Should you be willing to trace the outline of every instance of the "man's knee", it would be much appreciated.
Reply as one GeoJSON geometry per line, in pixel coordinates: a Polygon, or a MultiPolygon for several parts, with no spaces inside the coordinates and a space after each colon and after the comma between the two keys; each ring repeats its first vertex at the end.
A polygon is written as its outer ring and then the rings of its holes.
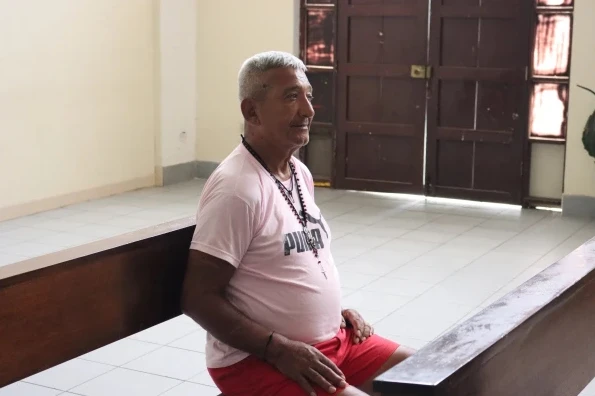
{"type": "Polygon", "coordinates": [[[399,346],[396,350],[373,376],[364,384],[360,388],[363,395],[376,395],[376,393],[373,393],[373,383],[374,379],[392,368],[414,354],[416,351],[411,348],[403,346],[399,346]]]}
{"type": "Polygon", "coordinates": [[[404,346],[399,346],[397,349],[388,359],[375,374],[374,378],[387,371],[403,361],[411,356],[416,352],[414,349],[404,346]]]}
{"type": "Polygon", "coordinates": [[[349,386],[337,392],[336,395],[345,396],[368,396],[368,393],[366,393],[352,386],[349,386]]]}
{"type": "Polygon", "coordinates": [[[399,346],[395,352],[391,356],[387,362],[386,366],[389,366],[385,369],[388,369],[393,367],[411,356],[415,354],[416,350],[405,346],[399,346]]]}

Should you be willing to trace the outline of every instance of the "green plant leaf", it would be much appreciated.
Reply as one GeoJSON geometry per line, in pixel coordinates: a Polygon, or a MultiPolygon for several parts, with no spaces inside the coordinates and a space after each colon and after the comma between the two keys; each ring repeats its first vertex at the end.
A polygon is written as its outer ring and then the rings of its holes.
{"type": "MultiPolygon", "coordinates": [[[[582,142],[585,149],[591,157],[595,157],[595,110],[590,116],[587,121],[585,125],[582,137],[582,142]]],[[[577,87],[581,88],[595,95],[595,91],[591,89],[577,84],[577,87]]]]}
{"type": "Polygon", "coordinates": [[[594,95],[595,95],[595,91],[591,89],[577,84],[577,88],[578,87],[587,91],[593,94],[594,95]]]}
{"type": "Polygon", "coordinates": [[[591,157],[595,157],[595,111],[587,120],[583,133],[582,140],[584,147],[591,157]]]}

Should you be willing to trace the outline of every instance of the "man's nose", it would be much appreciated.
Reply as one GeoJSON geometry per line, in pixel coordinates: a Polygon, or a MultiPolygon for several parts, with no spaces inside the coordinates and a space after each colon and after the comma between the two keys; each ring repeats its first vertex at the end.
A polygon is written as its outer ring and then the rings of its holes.
{"type": "Polygon", "coordinates": [[[310,118],[314,117],[315,113],[311,101],[305,95],[301,102],[300,111],[300,115],[306,118],[310,118]]]}

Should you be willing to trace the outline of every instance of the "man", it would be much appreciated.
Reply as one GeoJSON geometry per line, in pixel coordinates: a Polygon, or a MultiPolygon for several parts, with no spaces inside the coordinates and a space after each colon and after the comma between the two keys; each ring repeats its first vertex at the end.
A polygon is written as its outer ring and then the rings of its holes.
{"type": "Polygon", "coordinates": [[[348,396],[371,394],[372,379],[411,355],[412,350],[375,335],[371,326],[354,310],[341,310],[339,277],[330,250],[331,232],[315,203],[312,176],[306,167],[292,155],[309,141],[309,129],[313,118],[312,89],[305,74],[306,68],[298,58],[282,52],[265,52],[248,59],[239,72],[240,107],[244,118],[244,135],[241,143],[221,164],[207,181],[200,200],[196,229],[191,246],[183,294],[183,311],[207,330],[207,365],[213,380],[226,396],[321,395],[332,393],[348,396]]]}

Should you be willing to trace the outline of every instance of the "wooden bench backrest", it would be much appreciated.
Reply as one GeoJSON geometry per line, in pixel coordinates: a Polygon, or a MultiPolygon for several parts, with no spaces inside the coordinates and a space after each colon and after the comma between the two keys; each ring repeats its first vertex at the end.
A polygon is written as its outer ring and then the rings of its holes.
{"type": "Polygon", "coordinates": [[[109,239],[19,263],[20,267],[42,268],[0,280],[0,388],[4,386],[165,321],[181,314],[180,297],[190,241],[194,230],[194,218],[188,218],[118,237],[109,239]]]}

